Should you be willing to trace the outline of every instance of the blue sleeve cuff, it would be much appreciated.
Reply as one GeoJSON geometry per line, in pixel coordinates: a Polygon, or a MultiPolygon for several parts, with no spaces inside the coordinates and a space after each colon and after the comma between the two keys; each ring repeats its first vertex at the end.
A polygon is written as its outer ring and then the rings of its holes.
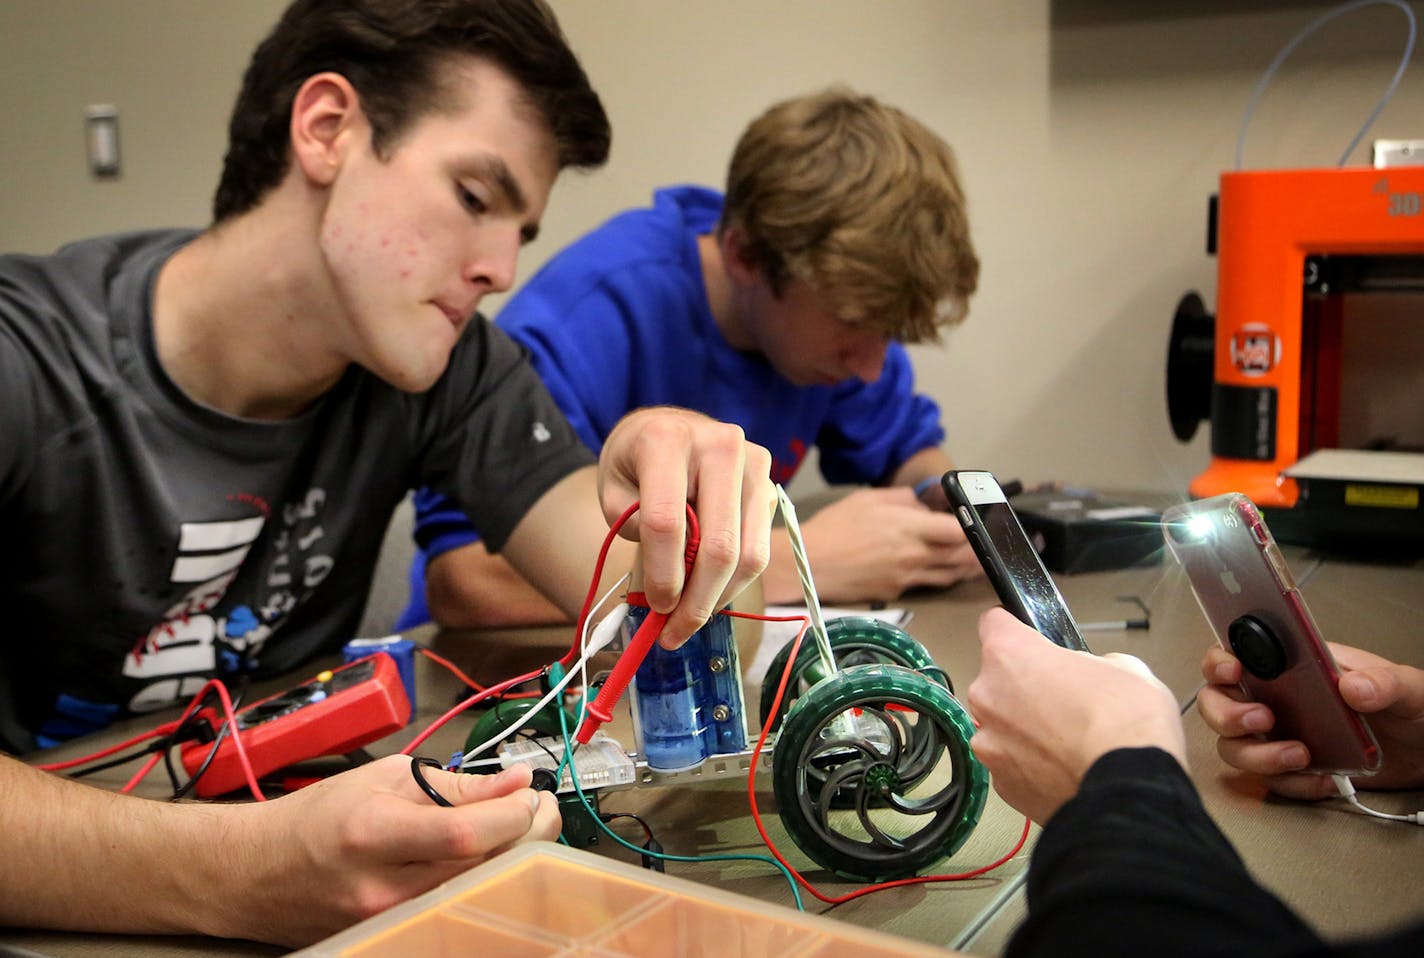
{"type": "Polygon", "coordinates": [[[425,555],[427,560],[456,548],[480,541],[480,534],[463,511],[453,500],[427,489],[420,489],[414,495],[416,514],[413,534],[417,545],[425,555]]]}

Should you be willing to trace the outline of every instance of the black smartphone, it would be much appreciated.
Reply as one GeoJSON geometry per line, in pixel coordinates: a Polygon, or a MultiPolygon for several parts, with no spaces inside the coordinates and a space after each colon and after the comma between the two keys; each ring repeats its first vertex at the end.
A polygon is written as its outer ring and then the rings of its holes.
{"type": "Polygon", "coordinates": [[[1262,516],[1246,495],[1231,493],[1173,507],[1163,512],[1162,525],[1168,547],[1187,574],[1195,596],[1220,645],[1233,652],[1243,665],[1242,691],[1253,700],[1269,706],[1276,721],[1268,739],[1303,741],[1311,755],[1310,772],[1366,775],[1378,769],[1381,759],[1378,744],[1364,719],[1346,704],[1338,691],[1339,671],[1262,516]]]}
{"type": "Polygon", "coordinates": [[[1062,647],[1090,652],[1060,593],[1008,502],[1007,496],[995,477],[987,471],[955,470],[946,473],[941,480],[944,491],[1002,604],[1017,617],[1062,647]]]}

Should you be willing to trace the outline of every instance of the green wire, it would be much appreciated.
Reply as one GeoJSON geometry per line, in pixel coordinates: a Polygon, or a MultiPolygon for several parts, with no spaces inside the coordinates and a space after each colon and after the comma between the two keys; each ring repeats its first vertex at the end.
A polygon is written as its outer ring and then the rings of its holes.
{"type": "MultiPolygon", "coordinates": [[[[719,854],[700,856],[683,856],[653,851],[634,845],[615,833],[594,811],[579,783],[576,766],[572,759],[572,743],[564,709],[560,705],[557,709],[564,745],[564,756],[557,773],[561,782],[563,768],[567,766],[575,793],[588,814],[601,830],[619,844],[633,852],[666,861],[686,863],[697,863],[723,861],[753,861],[772,865],[782,873],[790,888],[798,911],[805,911],[798,883],[784,864],[768,856],[745,854],[719,854]]],[[[562,666],[556,661],[550,668],[552,682],[556,684],[562,677],[562,666]]],[[[583,700],[580,715],[587,709],[587,688],[582,691],[583,700]]]]}

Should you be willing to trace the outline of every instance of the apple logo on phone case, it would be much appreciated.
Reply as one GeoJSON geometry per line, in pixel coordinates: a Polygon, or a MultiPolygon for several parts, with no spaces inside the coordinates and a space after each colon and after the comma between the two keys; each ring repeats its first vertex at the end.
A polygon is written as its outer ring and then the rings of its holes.
{"type": "Polygon", "coordinates": [[[1242,588],[1231,569],[1221,571],[1219,575],[1223,585],[1231,594],[1236,595],[1241,593],[1242,588]]]}

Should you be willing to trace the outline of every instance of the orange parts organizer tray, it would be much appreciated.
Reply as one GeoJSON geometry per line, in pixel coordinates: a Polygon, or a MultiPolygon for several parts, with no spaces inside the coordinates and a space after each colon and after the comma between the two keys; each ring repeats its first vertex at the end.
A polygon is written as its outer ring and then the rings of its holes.
{"type": "Polygon", "coordinates": [[[295,954],[312,958],[389,958],[499,955],[503,958],[684,958],[740,956],[747,958],[945,958],[947,951],[734,894],[545,841],[523,845],[438,887],[295,954]]]}

